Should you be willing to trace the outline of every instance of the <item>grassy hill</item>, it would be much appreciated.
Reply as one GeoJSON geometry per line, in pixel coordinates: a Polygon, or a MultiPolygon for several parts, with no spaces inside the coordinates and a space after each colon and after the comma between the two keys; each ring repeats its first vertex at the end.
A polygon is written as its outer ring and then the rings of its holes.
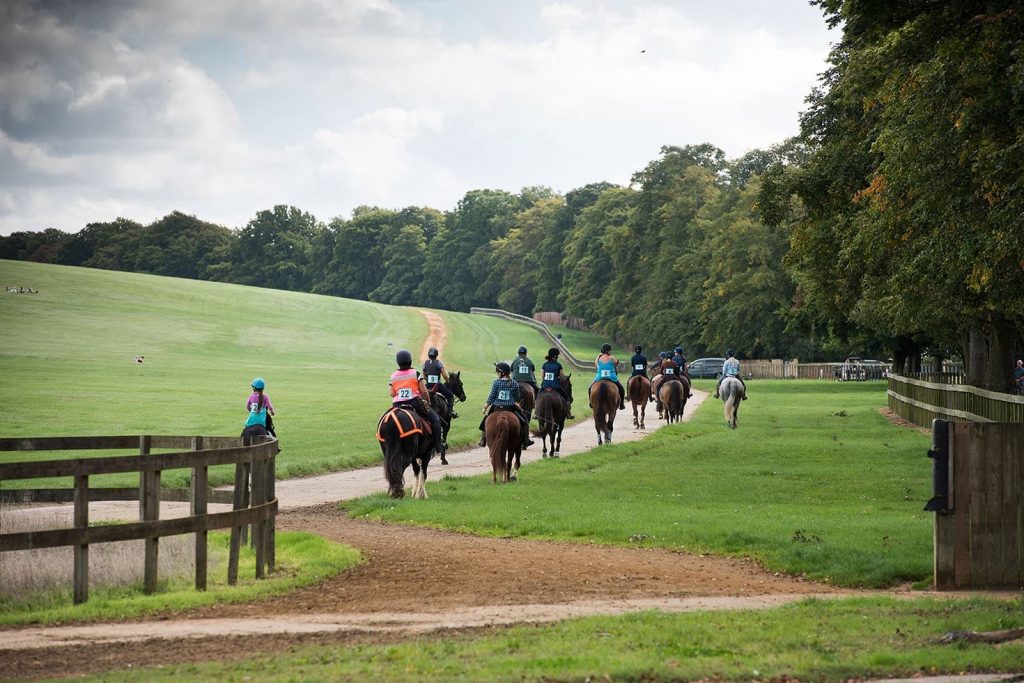
{"type": "MultiPolygon", "coordinates": [[[[39,290],[37,294],[0,293],[0,369],[8,405],[0,437],[148,433],[234,435],[241,431],[251,379],[262,376],[278,414],[276,422],[282,447],[278,471],[286,477],[380,462],[380,452],[374,433],[377,418],[390,403],[386,386],[397,349],[406,347],[418,356],[428,328],[420,310],[316,295],[128,273],[0,260],[0,283],[39,290]],[[145,357],[142,365],[132,361],[136,355],[145,357]]],[[[547,345],[540,334],[525,326],[487,317],[438,311],[448,324],[448,342],[442,357],[451,369],[463,369],[469,398],[449,440],[455,446],[477,439],[478,414],[493,376],[493,362],[514,355],[519,343],[538,349],[547,345]]],[[[0,454],[0,459],[17,459],[21,454],[0,454]]]]}

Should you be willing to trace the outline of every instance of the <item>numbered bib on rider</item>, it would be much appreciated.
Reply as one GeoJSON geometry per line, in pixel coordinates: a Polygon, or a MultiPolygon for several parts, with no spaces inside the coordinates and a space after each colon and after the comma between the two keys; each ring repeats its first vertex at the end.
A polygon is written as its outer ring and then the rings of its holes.
{"type": "Polygon", "coordinates": [[[543,375],[544,380],[547,381],[551,381],[555,380],[555,373],[551,372],[545,372],[543,375]]]}
{"type": "Polygon", "coordinates": [[[404,400],[412,399],[414,396],[411,388],[404,387],[397,390],[397,398],[404,400]]]}
{"type": "Polygon", "coordinates": [[[634,367],[635,370],[645,370],[645,365],[641,363],[642,364],[635,364],[634,367]]]}
{"type": "Polygon", "coordinates": [[[511,399],[511,394],[510,390],[505,389],[503,390],[499,390],[497,396],[498,400],[507,401],[511,399]]]}
{"type": "Polygon", "coordinates": [[[601,378],[610,378],[612,373],[611,374],[611,370],[607,369],[602,369],[601,368],[600,373],[601,378]]]}
{"type": "Polygon", "coordinates": [[[426,380],[428,384],[439,384],[440,380],[439,375],[428,375],[426,380]]]}
{"type": "Polygon", "coordinates": [[[665,368],[664,370],[664,374],[669,375],[674,375],[674,368],[665,368]]]}
{"type": "Polygon", "coordinates": [[[524,374],[528,374],[529,372],[529,366],[525,365],[519,365],[518,369],[519,373],[524,374]]]}

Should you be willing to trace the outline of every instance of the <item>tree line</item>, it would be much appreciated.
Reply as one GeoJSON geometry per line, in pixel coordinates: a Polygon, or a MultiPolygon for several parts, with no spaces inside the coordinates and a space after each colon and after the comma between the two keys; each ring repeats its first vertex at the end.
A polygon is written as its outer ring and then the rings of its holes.
{"type": "Polygon", "coordinates": [[[240,283],[399,304],[466,311],[470,306],[500,307],[526,315],[551,309],[582,318],[598,333],[655,351],[680,343],[690,357],[721,354],[729,346],[747,356],[837,360],[849,354],[893,358],[899,370],[914,372],[923,354],[963,357],[971,385],[1009,391],[1013,356],[1024,351],[1024,143],[1024,11],[1014,2],[927,3],[910,0],[877,4],[845,0],[816,0],[830,23],[844,27],[820,86],[810,94],[797,138],[729,160],[712,144],[668,146],[625,186],[594,182],[561,195],[546,187],[527,187],[516,193],[490,189],[472,190],[451,209],[358,207],[349,219],[335,218],[326,223],[296,207],[278,206],[260,212],[241,230],[232,230],[177,211],[147,226],[123,219],[89,225],[79,232],[20,232],[0,239],[0,257],[240,283]]]}

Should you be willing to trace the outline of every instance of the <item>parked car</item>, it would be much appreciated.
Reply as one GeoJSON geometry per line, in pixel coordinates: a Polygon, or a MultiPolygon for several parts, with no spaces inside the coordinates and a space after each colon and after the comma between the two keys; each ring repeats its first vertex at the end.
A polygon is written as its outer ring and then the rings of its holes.
{"type": "Polygon", "coordinates": [[[689,363],[688,368],[688,373],[691,379],[703,379],[710,378],[715,380],[720,374],[726,358],[700,358],[689,363]]]}

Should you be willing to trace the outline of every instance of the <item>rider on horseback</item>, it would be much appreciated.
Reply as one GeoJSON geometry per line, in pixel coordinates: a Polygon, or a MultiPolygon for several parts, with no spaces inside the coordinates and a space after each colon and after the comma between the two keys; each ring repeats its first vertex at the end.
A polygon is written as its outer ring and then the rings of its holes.
{"type": "Polygon", "coordinates": [[[642,346],[638,345],[634,347],[635,354],[631,359],[631,365],[632,371],[630,377],[641,375],[647,377],[647,358],[642,353],[642,346]]]}
{"type": "Polygon", "coordinates": [[[618,379],[616,369],[618,360],[611,353],[612,348],[610,344],[606,343],[602,345],[600,354],[595,361],[596,371],[595,378],[591,384],[601,380],[609,380],[614,382],[619,391],[619,409],[624,411],[625,407],[624,399],[625,395],[625,391],[618,379]]]}
{"type": "Polygon", "coordinates": [[[407,350],[402,349],[397,352],[396,359],[399,369],[392,373],[389,382],[389,390],[393,400],[393,407],[407,408],[415,412],[429,421],[432,431],[434,450],[440,454],[448,447],[442,440],[443,431],[439,416],[429,405],[426,398],[427,390],[425,382],[418,371],[412,369],[412,354],[407,350]]]}
{"type": "Polygon", "coordinates": [[[444,365],[438,358],[439,353],[436,347],[430,347],[428,351],[428,360],[424,363],[422,372],[427,389],[432,392],[436,391],[444,396],[448,402],[450,415],[452,419],[458,418],[458,414],[454,411],[455,399],[454,393],[442,381],[449,382],[449,377],[444,365]]]}
{"type": "Polygon", "coordinates": [[[529,437],[529,418],[517,404],[520,398],[519,384],[510,378],[511,369],[508,363],[500,362],[495,365],[495,369],[499,377],[493,381],[489,396],[483,408],[484,417],[481,421],[479,428],[482,434],[479,444],[481,447],[486,445],[486,435],[484,429],[487,416],[496,409],[512,411],[520,421],[522,438],[522,447],[526,448],[534,443],[529,437]]]}
{"type": "Polygon", "coordinates": [[[715,389],[714,398],[719,398],[719,391],[722,381],[727,377],[733,377],[739,380],[743,386],[743,393],[742,400],[747,400],[746,389],[746,385],[744,381],[740,376],[740,367],[739,362],[734,356],[734,351],[727,348],[726,353],[727,358],[723,364],[723,368],[715,389]]]}
{"type": "Polygon", "coordinates": [[[534,363],[527,357],[527,348],[521,345],[518,350],[518,356],[512,362],[511,368],[512,368],[511,378],[521,384],[529,384],[533,388],[535,397],[539,394],[539,389],[536,380],[534,363]]]}
{"type": "MultiPolygon", "coordinates": [[[[683,350],[681,346],[677,345],[674,350],[672,358],[673,362],[679,367],[678,376],[683,376],[684,375],[689,378],[687,360],[683,354],[683,350]]],[[[692,393],[688,391],[686,398],[692,397],[692,393]]]]}
{"type": "Polygon", "coordinates": [[[542,366],[542,378],[541,390],[550,388],[558,393],[566,403],[567,407],[567,412],[566,419],[576,419],[571,410],[572,401],[568,394],[562,386],[561,382],[564,377],[562,365],[558,362],[559,352],[559,348],[551,347],[545,357],[545,362],[542,366]]]}

